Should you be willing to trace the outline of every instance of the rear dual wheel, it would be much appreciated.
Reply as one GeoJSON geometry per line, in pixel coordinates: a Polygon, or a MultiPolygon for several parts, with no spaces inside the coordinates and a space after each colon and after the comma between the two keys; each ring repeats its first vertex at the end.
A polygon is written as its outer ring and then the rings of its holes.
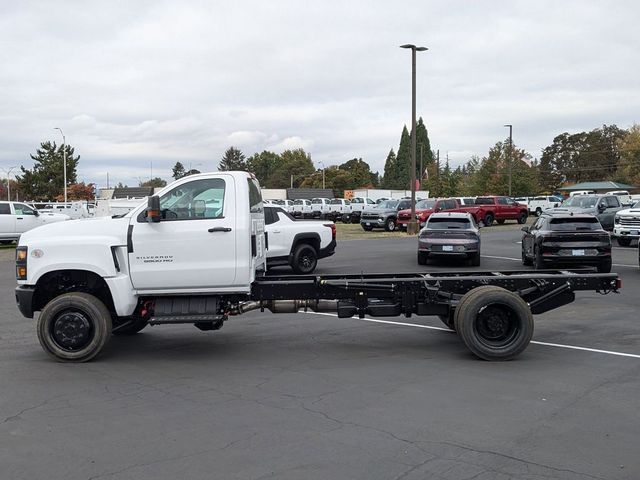
{"type": "Polygon", "coordinates": [[[503,288],[494,286],[481,286],[475,288],[464,295],[458,304],[454,316],[454,327],[469,350],[481,359],[492,361],[500,361],[511,360],[524,351],[530,342],[533,334],[533,319],[530,309],[524,300],[518,295],[503,288]]]}

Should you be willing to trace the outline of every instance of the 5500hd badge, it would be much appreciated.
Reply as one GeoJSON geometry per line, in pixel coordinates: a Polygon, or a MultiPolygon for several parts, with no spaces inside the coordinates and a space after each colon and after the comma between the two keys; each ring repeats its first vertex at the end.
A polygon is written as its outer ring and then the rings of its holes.
{"type": "Polygon", "coordinates": [[[149,256],[136,256],[136,260],[142,261],[144,263],[169,263],[173,262],[173,255],[151,255],[149,256]]]}

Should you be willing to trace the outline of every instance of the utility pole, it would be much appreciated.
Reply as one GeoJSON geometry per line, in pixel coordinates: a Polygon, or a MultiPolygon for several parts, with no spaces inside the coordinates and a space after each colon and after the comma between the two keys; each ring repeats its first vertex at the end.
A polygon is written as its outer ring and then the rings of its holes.
{"type": "Polygon", "coordinates": [[[420,182],[422,185],[422,179],[424,178],[423,163],[423,145],[424,144],[420,143],[420,182]]]}
{"type": "Polygon", "coordinates": [[[513,154],[512,141],[512,124],[507,124],[503,126],[509,128],[509,142],[508,165],[508,195],[511,196],[512,194],[512,169],[513,157],[512,152],[513,154]]]}
{"type": "Polygon", "coordinates": [[[436,186],[437,190],[436,192],[439,197],[440,193],[440,158],[439,149],[437,150],[436,169],[436,186]]]}
{"type": "Polygon", "coordinates": [[[2,168],[2,171],[6,172],[7,178],[7,200],[10,201],[10,175],[12,170],[16,168],[17,168],[17,166],[13,166],[8,169],[9,170],[2,168]]]}
{"type": "Polygon", "coordinates": [[[407,227],[407,233],[413,235],[418,234],[418,224],[416,218],[415,208],[416,188],[416,52],[428,50],[426,47],[418,47],[412,44],[406,44],[401,46],[401,48],[411,49],[412,53],[412,118],[411,141],[411,218],[407,227]]]}
{"type": "Polygon", "coordinates": [[[63,150],[63,171],[64,193],[64,201],[66,204],[67,200],[67,178],[66,155],[66,139],[64,134],[61,128],[55,126],[54,130],[59,130],[63,138],[63,142],[62,146],[63,150]]]}

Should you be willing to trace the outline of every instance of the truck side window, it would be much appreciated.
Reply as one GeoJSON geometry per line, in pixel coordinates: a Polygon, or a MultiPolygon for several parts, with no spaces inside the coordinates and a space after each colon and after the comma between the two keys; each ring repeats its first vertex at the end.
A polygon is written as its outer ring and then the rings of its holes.
{"type": "Polygon", "coordinates": [[[2,203],[4,204],[0,204],[0,215],[9,215],[11,214],[10,205],[7,203],[2,203]]]}
{"type": "Polygon", "coordinates": [[[208,179],[195,180],[176,187],[162,196],[160,199],[160,204],[163,220],[170,221],[218,218],[223,216],[224,206],[225,180],[218,178],[208,179]]]}
{"type": "Polygon", "coordinates": [[[498,197],[497,200],[497,204],[502,205],[508,205],[509,203],[508,198],[506,197],[498,197]]]}
{"type": "Polygon", "coordinates": [[[34,210],[30,207],[24,204],[18,203],[14,203],[14,207],[16,215],[35,215],[35,214],[34,210]]]}
{"type": "Polygon", "coordinates": [[[260,189],[257,183],[254,179],[248,179],[249,195],[250,209],[251,213],[258,213],[262,211],[262,198],[260,189]]]}

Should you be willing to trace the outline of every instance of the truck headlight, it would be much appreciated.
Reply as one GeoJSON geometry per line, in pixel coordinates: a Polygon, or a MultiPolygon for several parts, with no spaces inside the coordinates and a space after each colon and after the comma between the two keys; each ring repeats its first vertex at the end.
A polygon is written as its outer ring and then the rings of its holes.
{"type": "Polygon", "coordinates": [[[620,222],[620,217],[619,215],[615,215],[614,219],[614,223],[617,224],[621,223],[620,222]]]}
{"type": "Polygon", "coordinates": [[[18,246],[16,249],[16,280],[27,280],[27,267],[28,247],[24,246],[18,246]]]}

